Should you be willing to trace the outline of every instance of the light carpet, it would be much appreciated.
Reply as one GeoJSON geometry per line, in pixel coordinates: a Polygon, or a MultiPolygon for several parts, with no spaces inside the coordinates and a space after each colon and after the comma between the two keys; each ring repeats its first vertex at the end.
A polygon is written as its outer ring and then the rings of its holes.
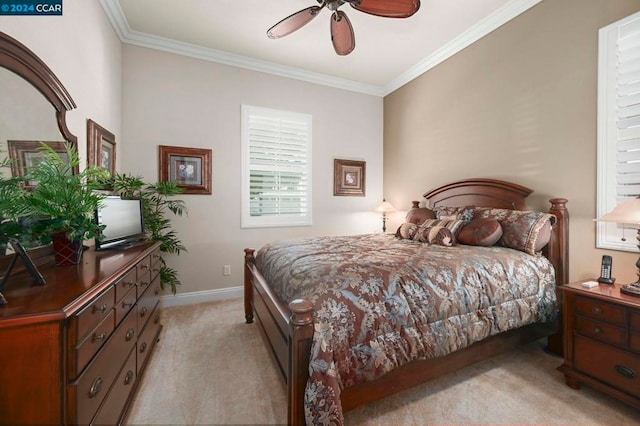
{"type": "MultiPolygon", "coordinates": [[[[167,308],[162,311],[163,330],[142,381],[126,424],[286,424],[285,384],[267,350],[256,324],[245,324],[242,299],[167,308]]],[[[612,425],[640,425],[640,412],[585,385],[581,390],[574,390],[566,386],[563,375],[555,369],[563,362],[561,358],[545,353],[541,342],[535,342],[371,404],[345,413],[346,425],[499,424],[612,425]]]]}

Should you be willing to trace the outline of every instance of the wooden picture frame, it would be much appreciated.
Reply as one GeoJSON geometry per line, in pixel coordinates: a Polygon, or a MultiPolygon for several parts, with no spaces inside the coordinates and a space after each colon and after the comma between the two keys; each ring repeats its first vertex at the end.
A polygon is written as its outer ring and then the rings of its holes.
{"type": "Polygon", "coordinates": [[[87,140],[88,166],[99,167],[106,169],[113,176],[116,172],[116,144],[114,134],[104,128],[89,118],[87,121],[87,140]]]}
{"type": "Polygon", "coordinates": [[[334,159],[334,196],[365,196],[366,162],[364,161],[346,160],[340,159],[334,159]]]}
{"type": "Polygon", "coordinates": [[[209,195],[212,193],[211,188],[211,180],[212,166],[211,161],[212,153],[212,149],[178,147],[159,145],[159,170],[160,182],[176,181],[179,187],[185,189],[184,194],[202,194],[209,195]]]}
{"type": "MultiPolygon", "coordinates": [[[[9,140],[7,143],[9,156],[12,161],[11,165],[12,177],[22,177],[26,176],[28,168],[34,166],[42,160],[41,143],[44,143],[54,149],[64,160],[69,161],[64,141],[35,141],[9,140]]],[[[23,185],[24,189],[33,189],[37,183],[24,180],[23,185]]],[[[74,167],[74,173],[79,173],[78,167],[74,167]]]]}

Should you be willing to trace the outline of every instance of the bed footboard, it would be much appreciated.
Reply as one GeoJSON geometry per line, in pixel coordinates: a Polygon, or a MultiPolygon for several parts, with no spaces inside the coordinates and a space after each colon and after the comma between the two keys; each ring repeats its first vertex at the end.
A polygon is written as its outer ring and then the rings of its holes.
{"type": "Polygon", "coordinates": [[[261,333],[265,339],[270,352],[287,384],[287,416],[289,425],[298,424],[305,424],[304,411],[304,394],[309,375],[308,371],[313,333],[312,304],[309,300],[295,299],[287,306],[273,293],[256,267],[254,254],[255,250],[249,247],[245,250],[244,296],[245,318],[247,323],[252,323],[256,317],[261,333]]]}

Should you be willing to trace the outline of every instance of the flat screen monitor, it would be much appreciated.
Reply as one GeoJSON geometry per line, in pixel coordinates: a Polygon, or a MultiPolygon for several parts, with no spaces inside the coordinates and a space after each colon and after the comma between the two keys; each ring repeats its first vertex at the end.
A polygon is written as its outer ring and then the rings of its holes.
{"type": "Polygon", "coordinates": [[[101,232],[102,238],[96,238],[95,245],[96,250],[101,250],[113,248],[121,248],[141,242],[145,239],[142,204],[142,199],[124,199],[118,196],[108,196],[103,199],[102,206],[95,211],[95,219],[97,224],[106,226],[101,232]]]}

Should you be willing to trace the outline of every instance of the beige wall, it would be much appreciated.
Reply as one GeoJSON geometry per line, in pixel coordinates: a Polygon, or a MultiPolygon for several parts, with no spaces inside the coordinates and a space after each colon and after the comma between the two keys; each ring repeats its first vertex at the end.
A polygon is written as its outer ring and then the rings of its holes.
{"type": "MultiPolygon", "coordinates": [[[[536,190],[530,197],[530,208],[548,209],[547,198],[566,197],[571,218],[570,233],[570,280],[599,276],[600,255],[613,254],[613,275],[623,282],[634,280],[637,254],[595,249],[596,182],[596,122],[598,29],[639,10],[640,0],[545,0],[443,63],[386,97],[384,103],[384,192],[395,205],[405,205],[413,199],[420,199],[425,190],[453,180],[471,177],[484,177],[508,180],[536,190]]],[[[396,214],[394,221],[398,223],[403,219],[396,214]]]]}
{"type": "Polygon", "coordinates": [[[188,218],[175,218],[174,225],[189,252],[167,258],[170,265],[179,271],[182,286],[178,288],[179,293],[204,292],[242,285],[243,247],[258,247],[272,240],[313,235],[352,234],[374,232],[381,229],[380,217],[372,211],[382,197],[382,126],[383,98],[345,91],[241,69],[126,44],[123,48],[123,127],[120,171],[141,175],[150,183],[158,179],[158,145],[212,148],[213,175],[212,195],[182,195],[190,211],[188,218]],[[313,116],[313,227],[240,229],[240,163],[240,113],[242,104],[306,113],[313,116]],[[337,158],[366,160],[366,197],[333,197],[333,160],[337,158]],[[223,265],[231,265],[231,276],[223,276],[223,265]]]}
{"type": "Polygon", "coordinates": [[[60,80],[67,90],[78,107],[67,114],[67,124],[71,132],[78,137],[78,146],[82,164],[86,162],[86,120],[90,118],[115,134],[117,143],[120,144],[121,110],[121,44],[109,22],[99,1],[73,0],[64,0],[62,16],[0,16],[0,30],[24,44],[44,61],[60,80]]]}

